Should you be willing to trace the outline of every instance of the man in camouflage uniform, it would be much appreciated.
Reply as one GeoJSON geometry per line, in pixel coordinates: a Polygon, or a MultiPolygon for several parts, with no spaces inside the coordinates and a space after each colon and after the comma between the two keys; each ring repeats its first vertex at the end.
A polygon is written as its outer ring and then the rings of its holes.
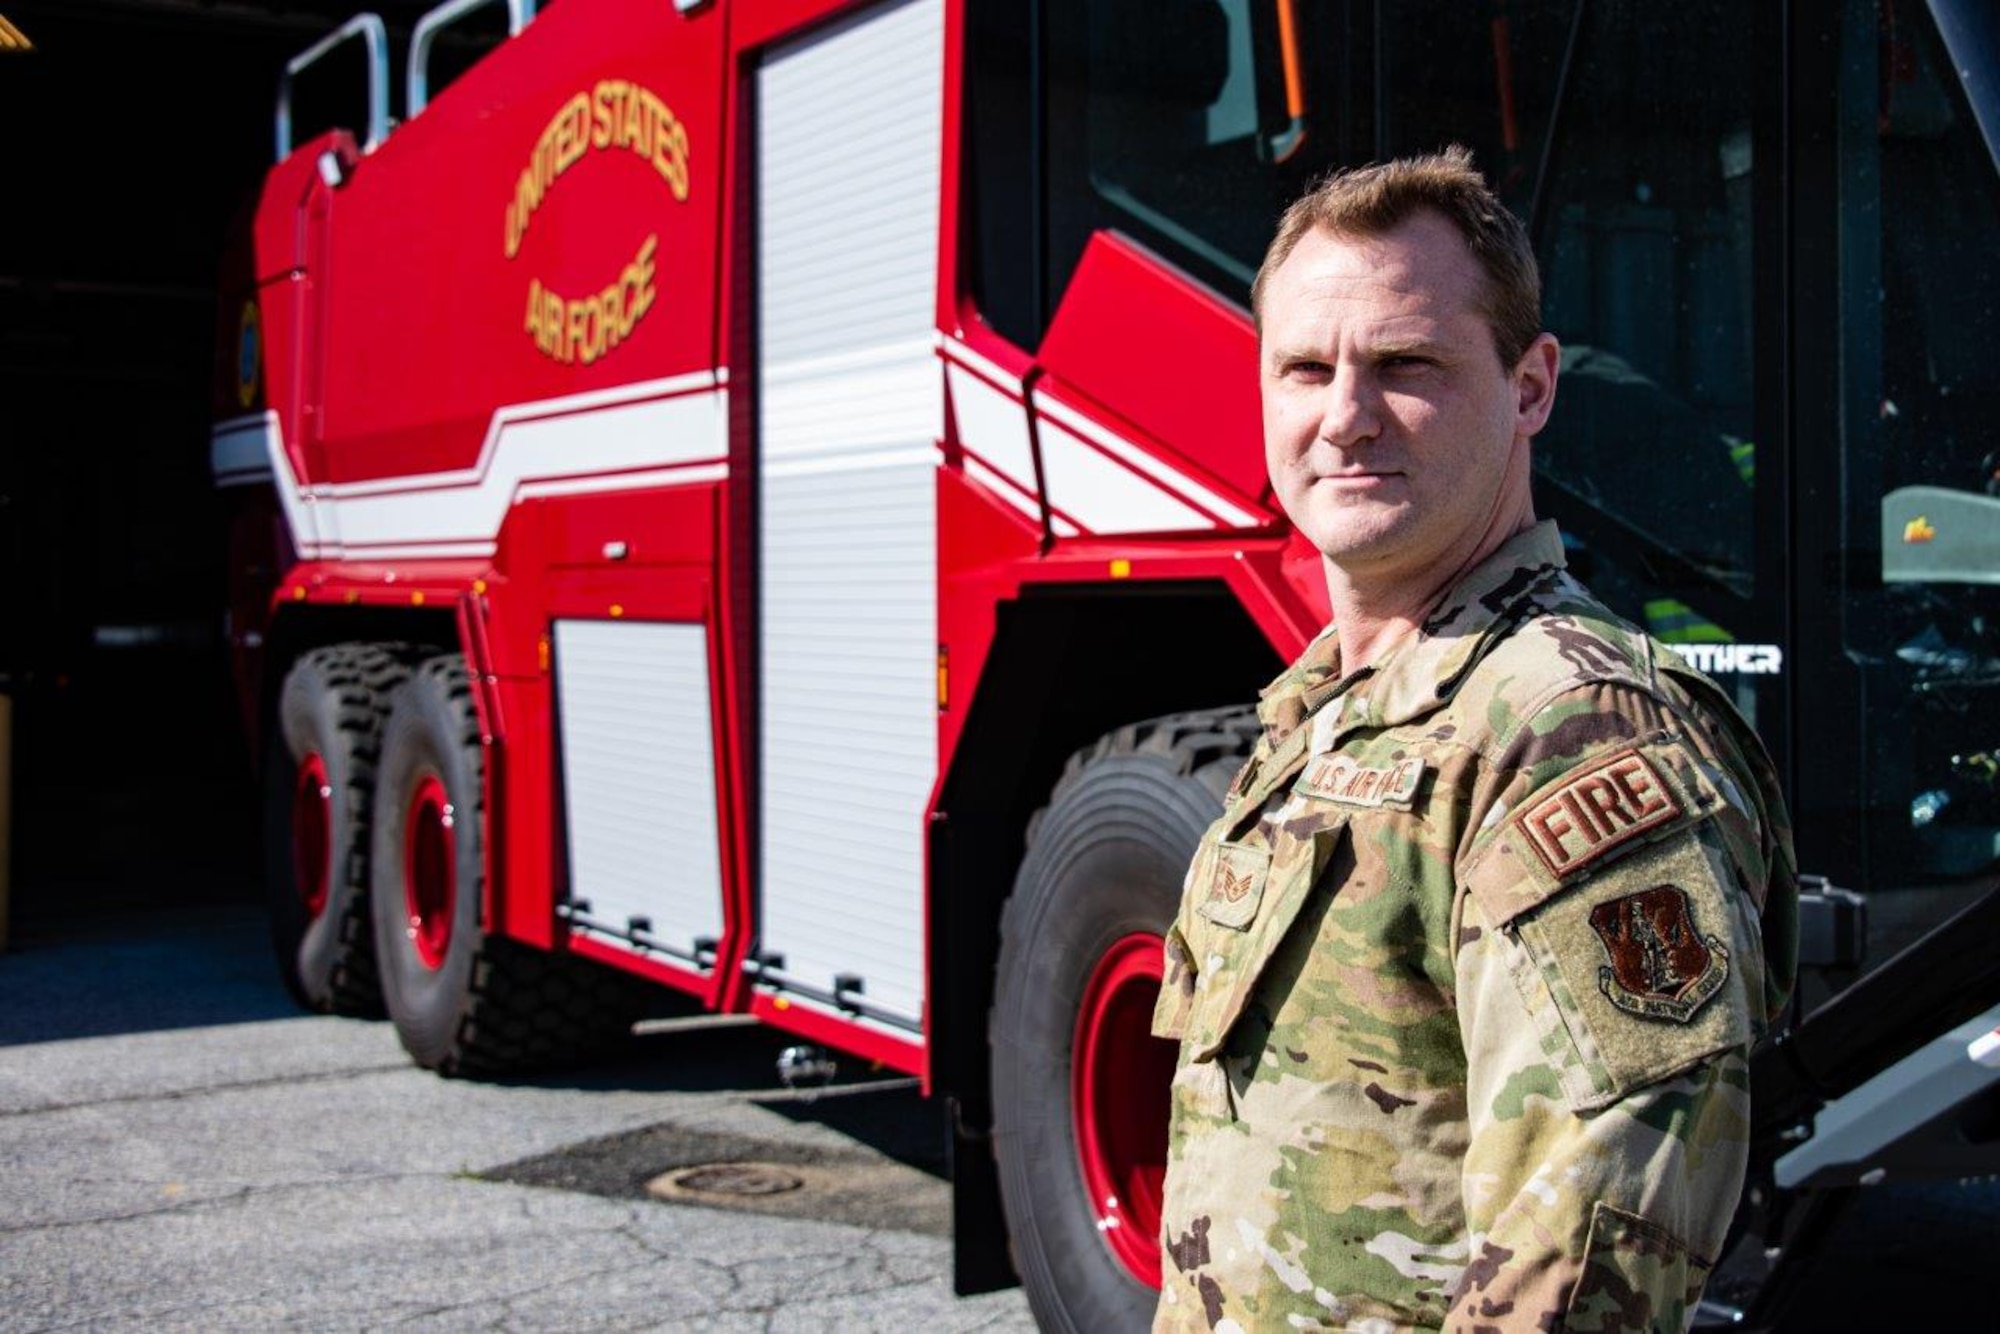
{"type": "Polygon", "coordinates": [[[1558,349],[1539,327],[1539,284],[1524,233],[1456,150],[1334,177],[1288,212],[1256,284],[1268,458],[1279,500],[1325,557],[1334,623],[1262,697],[1263,737],[1198,851],[1169,941],[1155,1032],[1181,1040],[1163,1213],[1161,1329],[1681,1330],[1692,1313],[1741,1191],[1748,1149],[1748,1051],[1781,1010],[1792,976],[1796,873],[1774,775],[1753,733],[1713,684],[1594,600],[1565,570],[1561,537],[1532,515],[1527,448],[1553,404],[1558,349]]]}

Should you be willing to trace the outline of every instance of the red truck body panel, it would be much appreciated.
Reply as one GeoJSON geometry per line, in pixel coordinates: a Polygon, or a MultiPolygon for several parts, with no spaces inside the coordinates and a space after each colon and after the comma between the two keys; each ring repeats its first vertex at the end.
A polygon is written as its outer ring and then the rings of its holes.
{"type": "MultiPolygon", "coordinates": [[[[760,768],[759,596],[771,597],[758,523],[766,414],[756,302],[793,280],[760,250],[758,80],[821,33],[859,32],[878,8],[800,0],[714,4],[685,17],[657,0],[566,0],[503,44],[365,155],[345,131],[306,142],[271,171],[251,229],[262,364],[258,395],[217,432],[268,441],[269,479],[294,560],[272,586],[268,620],[281,625],[291,608],[447,611],[474,674],[488,750],[487,928],[533,947],[577,952],[905,1071],[929,1074],[929,1006],[898,1028],[773,981],[754,955],[767,906],[758,882],[759,812],[775,799],[760,768]],[[674,661],[705,678],[717,893],[714,933],[688,958],[644,950],[564,917],[578,854],[568,767],[560,640],[617,623],[700,629],[674,661]]],[[[928,0],[941,14],[935,253],[929,399],[936,412],[932,559],[939,683],[929,803],[908,812],[910,837],[933,821],[994,647],[997,609],[1033,587],[1165,583],[1226,589],[1279,657],[1297,652],[1328,614],[1317,557],[1286,532],[1264,479],[1255,396],[1255,337],[1246,313],[1125,238],[1103,232],[1091,243],[1039,348],[1019,348],[987,327],[967,292],[959,257],[965,20],[958,0],[928,0]]],[[[244,611],[238,641],[247,680],[261,664],[262,631],[244,611]]],[[[832,326],[814,334],[836,363],[848,332],[832,326]]],[[[917,964],[933,980],[949,959],[917,964]]],[[[844,171],[833,159],[797,171],[844,171]]]]}

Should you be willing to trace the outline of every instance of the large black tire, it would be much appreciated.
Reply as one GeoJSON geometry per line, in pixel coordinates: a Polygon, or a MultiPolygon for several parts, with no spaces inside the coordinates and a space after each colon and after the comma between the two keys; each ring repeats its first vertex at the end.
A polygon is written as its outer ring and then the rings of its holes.
{"type": "Polygon", "coordinates": [[[1135,1191],[1113,1208],[1101,1196],[1107,1164],[1163,1163],[1172,1046],[1143,1034],[1158,974],[1159,942],[1176,911],[1181,885],[1201,834],[1219,813],[1227,786],[1253,746],[1258,726],[1250,709],[1232,709],[1177,715],[1121,728],[1073,757],[1029,831],[1028,849],[1003,915],[991,1031],[994,1144],[1014,1261],[1038,1323],[1045,1330],[1097,1332],[1146,1329],[1158,1295],[1142,1274],[1149,1254],[1156,1265],[1158,1200],[1135,1191]],[[1130,1075],[1130,1096],[1093,1099],[1078,1089],[1078,1060],[1086,1060],[1093,1082],[1109,1074],[1130,1075]],[[1079,1027],[1087,1009],[1094,1033],[1079,1027]],[[1087,1167],[1085,1143],[1098,1144],[1087,1167]]]}
{"type": "Polygon", "coordinates": [[[324,1012],[374,1016],[382,1010],[368,906],[370,823],[381,729],[389,693],[407,676],[412,652],[404,645],[347,643],[310,650],[294,663],[283,684],[269,731],[265,769],[265,885],[274,952],[285,987],[303,1007],[324,1012]]]}
{"type": "Polygon", "coordinates": [[[639,980],[579,958],[539,952],[482,930],[485,817],[483,787],[485,753],[463,657],[447,654],[424,661],[393,695],[383,737],[374,822],[372,906],[383,997],[404,1048],[419,1065],[450,1075],[499,1075],[549,1067],[600,1055],[627,1040],[650,990],[639,980]]]}

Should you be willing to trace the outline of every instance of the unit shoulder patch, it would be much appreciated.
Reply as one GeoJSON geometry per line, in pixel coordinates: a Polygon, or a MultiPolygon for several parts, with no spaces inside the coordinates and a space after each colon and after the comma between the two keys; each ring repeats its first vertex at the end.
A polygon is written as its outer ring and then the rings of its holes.
{"type": "Polygon", "coordinates": [[[1556,880],[1566,879],[1640,835],[1680,818],[1686,812],[1680,799],[1647,756],[1635,748],[1621,751],[1573,773],[1510,817],[1514,831],[1556,880]]]}
{"type": "Polygon", "coordinates": [[[1616,1008],[1641,1017],[1684,1024],[1723,987],[1729,973],[1729,951],[1714,934],[1704,935],[1697,928],[1688,892],[1674,884],[1662,884],[1595,905],[1588,918],[1610,961],[1599,969],[1598,989],[1616,1008]]]}
{"type": "Polygon", "coordinates": [[[1713,834],[1697,823],[1640,844],[1608,866],[1593,871],[1516,919],[1510,932],[1523,951],[1515,979],[1531,1012],[1552,1011],[1567,1032],[1576,1059],[1559,1072],[1572,1108],[1587,1111],[1684,1070],[1725,1049],[1747,1045],[1754,1036],[1746,996],[1762,987],[1755,926],[1713,834]]]}

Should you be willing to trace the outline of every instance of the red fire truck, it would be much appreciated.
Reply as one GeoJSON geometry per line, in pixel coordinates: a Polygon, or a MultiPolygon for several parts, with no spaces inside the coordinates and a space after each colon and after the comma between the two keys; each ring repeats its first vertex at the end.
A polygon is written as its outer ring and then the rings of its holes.
{"type": "Polygon", "coordinates": [[[1537,490],[1588,583],[1729,687],[1789,775],[1805,868],[1836,881],[1808,893],[1800,1021],[1759,1063],[1759,1138],[1739,1273],[1718,1277],[1709,1314],[1728,1320],[1774,1300],[1770,1261],[1869,1173],[1992,1171],[1993,1080],[1964,1039],[2000,1024],[1994,874],[2000,839],[1996,389],[1995,26],[1979,6],[1887,0],[1834,7],[1562,0],[1068,0],[505,0],[506,37],[447,82],[435,67],[486,0],[451,0],[400,33],[363,14],[290,63],[279,82],[277,157],[226,273],[215,470],[235,503],[231,630],[244,714],[266,757],[273,936],[288,985],[308,1007],[388,1015],[418,1063],[468,1075],[568,1057],[622,1030],[661,987],[916,1076],[951,1107],[961,1286],[1020,1280],[1049,1328],[1128,1326],[1151,1301],[1170,1047],[1147,1036],[1164,927],[1192,847],[1254,734],[1247,702],[1328,616],[1317,556],[1286,529],[1263,476],[1247,286],[1277,211],[1320,171],[1463,141],[1536,236],[1564,364],[1554,425],[1537,444],[1537,490]],[[303,135],[307,109],[343,94],[342,127],[303,135]]]}

